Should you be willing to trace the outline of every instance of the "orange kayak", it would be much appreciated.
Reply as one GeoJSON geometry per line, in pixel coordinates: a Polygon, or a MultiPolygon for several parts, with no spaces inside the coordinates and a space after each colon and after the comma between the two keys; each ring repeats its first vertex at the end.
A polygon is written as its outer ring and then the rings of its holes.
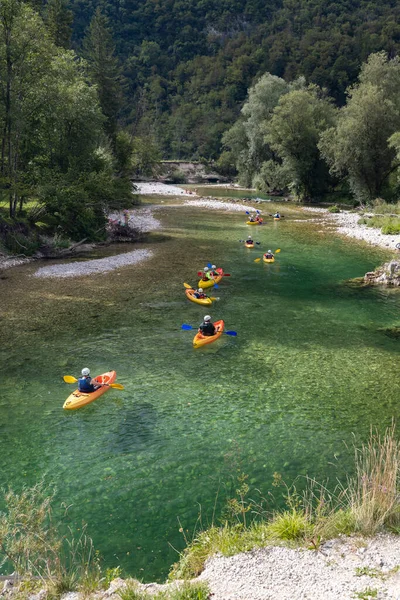
{"type": "Polygon", "coordinates": [[[185,291],[187,298],[193,302],[194,302],[201,305],[207,306],[212,304],[212,300],[208,297],[203,299],[197,298],[194,295],[194,290],[192,289],[186,289],[185,291]]]}
{"type": "Polygon", "coordinates": [[[252,248],[254,247],[254,243],[250,243],[250,244],[246,242],[245,243],[245,247],[248,248],[252,248]]]}
{"type": "Polygon", "coordinates": [[[214,285],[219,283],[221,280],[223,276],[223,269],[221,268],[217,268],[216,271],[220,275],[218,276],[208,280],[204,281],[201,279],[198,283],[198,287],[203,289],[214,286],[214,285]]]}
{"type": "MultiPolygon", "coordinates": [[[[85,393],[78,390],[73,391],[65,402],[63,408],[67,410],[75,410],[92,402],[98,398],[110,389],[107,385],[103,385],[103,386],[90,393],[85,393]]],[[[114,383],[117,375],[115,371],[110,371],[102,374],[92,379],[93,382],[104,384],[114,383]]]]}
{"type": "Polygon", "coordinates": [[[224,320],[220,320],[213,323],[216,329],[216,333],[211,336],[205,336],[199,332],[195,336],[193,340],[193,344],[194,348],[197,348],[213,342],[219,338],[222,334],[224,329],[224,320]]]}

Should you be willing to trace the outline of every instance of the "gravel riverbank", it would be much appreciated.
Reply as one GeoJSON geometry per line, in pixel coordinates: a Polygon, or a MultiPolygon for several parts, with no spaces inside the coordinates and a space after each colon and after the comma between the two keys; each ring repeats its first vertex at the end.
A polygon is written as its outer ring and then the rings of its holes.
{"type": "Polygon", "coordinates": [[[373,246],[379,246],[388,249],[396,250],[396,244],[400,243],[400,235],[391,235],[382,234],[380,229],[369,227],[364,224],[357,224],[361,216],[360,214],[347,211],[342,211],[339,213],[330,213],[327,209],[314,207],[303,207],[303,211],[319,214],[318,221],[326,225],[334,226],[337,232],[342,235],[364,241],[373,246]]]}
{"type": "Polygon", "coordinates": [[[355,538],[341,538],[327,542],[319,550],[293,549],[282,547],[269,547],[229,557],[215,557],[207,561],[205,569],[198,579],[209,582],[213,600],[350,600],[356,598],[368,598],[400,600],[400,537],[393,535],[379,535],[371,539],[355,538]]]}

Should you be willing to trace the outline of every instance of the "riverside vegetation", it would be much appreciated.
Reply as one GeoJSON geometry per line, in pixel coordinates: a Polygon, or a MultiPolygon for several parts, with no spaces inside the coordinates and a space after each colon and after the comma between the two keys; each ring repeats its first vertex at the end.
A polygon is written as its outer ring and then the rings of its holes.
{"type": "MultiPolygon", "coordinates": [[[[235,474],[237,488],[235,494],[228,501],[220,520],[221,525],[213,524],[208,528],[195,533],[192,539],[186,539],[187,547],[171,570],[170,580],[185,580],[151,595],[136,580],[128,580],[119,592],[121,600],[145,600],[152,597],[162,600],[207,600],[208,594],[207,585],[189,581],[203,570],[205,561],[217,552],[227,556],[253,549],[275,544],[304,545],[315,552],[327,540],[342,535],[360,534],[370,536],[382,531],[400,532],[399,486],[400,482],[400,446],[393,423],[382,436],[372,430],[368,442],[359,448],[354,447],[354,473],[333,489],[307,478],[302,493],[297,489],[299,481],[290,486],[286,485],[279,474],[275,473],[273,487],[283,487],[287,508],[271,513],[268,509],[268,500],[250,500],[250,491],[245,474],[239,471],[235,474]]],[[[45,587],[50,598],[57,598],[67,591],[78,590],[86,597],[97,590],[107,589],[111,581],[122,574],[120,568],[110,569],[102,574],[100,558],[84,526],[77,539],[62,523],[53,523],[51,509],[54,492],[42,482],[31,488],[24,488],[19,494],[9,490],[4,496],[6,507],[0,518],[0,551],[2,564],[14,569],[20,580],[14,591],[21,598],[29,596],[35,590],[45,587]],[[66,533],[60,538],[60,532],[66,529],[66,533]]]]}

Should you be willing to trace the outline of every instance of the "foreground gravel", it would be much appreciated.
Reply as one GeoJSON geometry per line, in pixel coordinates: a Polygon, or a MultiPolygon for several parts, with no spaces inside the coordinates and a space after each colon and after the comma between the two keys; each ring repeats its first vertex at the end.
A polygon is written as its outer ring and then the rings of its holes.
{"type": "Polygon", "coordinates": [[[149,250],[135,250],[133,251],[115,256],[92,260],[58,264],[39,268],[34,274],[35,277],[48,278],[52,278],[57,277],[61,278],[74,277],[92,274],[108,272],[125,266],[135,264],[151,257],[154,254],[149,250]]]}
{"type": "Polygon", "coordinates": [[[372,539],[350,538],[342,538],[328,542],[321,546],[320,551],[279,547],[270,547],[228,557],[217,556],[207,561],[205,569],[198,579],[208,581],[212,592],[212,600],[349,600],[355,597],[400,600],[400,537],[392,535],[380,535],[372,539]],[[371,595],[357,596],[356,594],[364,593],[369,589],[371,595]]]}

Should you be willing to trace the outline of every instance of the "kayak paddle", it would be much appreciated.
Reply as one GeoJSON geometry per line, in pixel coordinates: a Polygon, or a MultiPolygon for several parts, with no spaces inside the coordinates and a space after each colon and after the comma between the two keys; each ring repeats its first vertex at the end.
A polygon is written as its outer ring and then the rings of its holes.
{"type": "MultiPolygon", "coordinates": [[[[70,384],[78,382],[79,381],[75,377],[66,375],[63,378],[66,383],[70,383],[70,384]]],[[[120,384],[116,383],[109,384],[103,383],[105,384],[100,384],[100,385],[111,387],[116,389],[123,390],[124,386],[120,384]]],[[[99,383],[100,382],[95,382],[95,384],[99,384],[99,383]]]]}
{"type": "MultiPolygon", "coordinates": [[[[188,324],[183,324],[181,327],[181,329],[186,330],[191,330],[195,329],[194,327],[188,324]]],[[[235,331],[225,331],[222,333],[226,333],[224,334],[232,336],[237,336],[237,332],[235,331]]]]}
{"type": "MultiPolygon", "coordinates": [[[[254,262],[258,262],[261,261],[261,256],[260,258],[256,258],[254,261],[254,262]]],[[[276,249],[274,254],[279,253],[281,250],[280,249],[276,249]]]]}
{"type": "MultiPolygon", "coordinates": [[[[199,271],[197,274],[199,277],[203,275],[203,273],[199,271]]],[[[231,274],[225,273],[221,274],[224,276],[231,276],[231,274]]]]}

